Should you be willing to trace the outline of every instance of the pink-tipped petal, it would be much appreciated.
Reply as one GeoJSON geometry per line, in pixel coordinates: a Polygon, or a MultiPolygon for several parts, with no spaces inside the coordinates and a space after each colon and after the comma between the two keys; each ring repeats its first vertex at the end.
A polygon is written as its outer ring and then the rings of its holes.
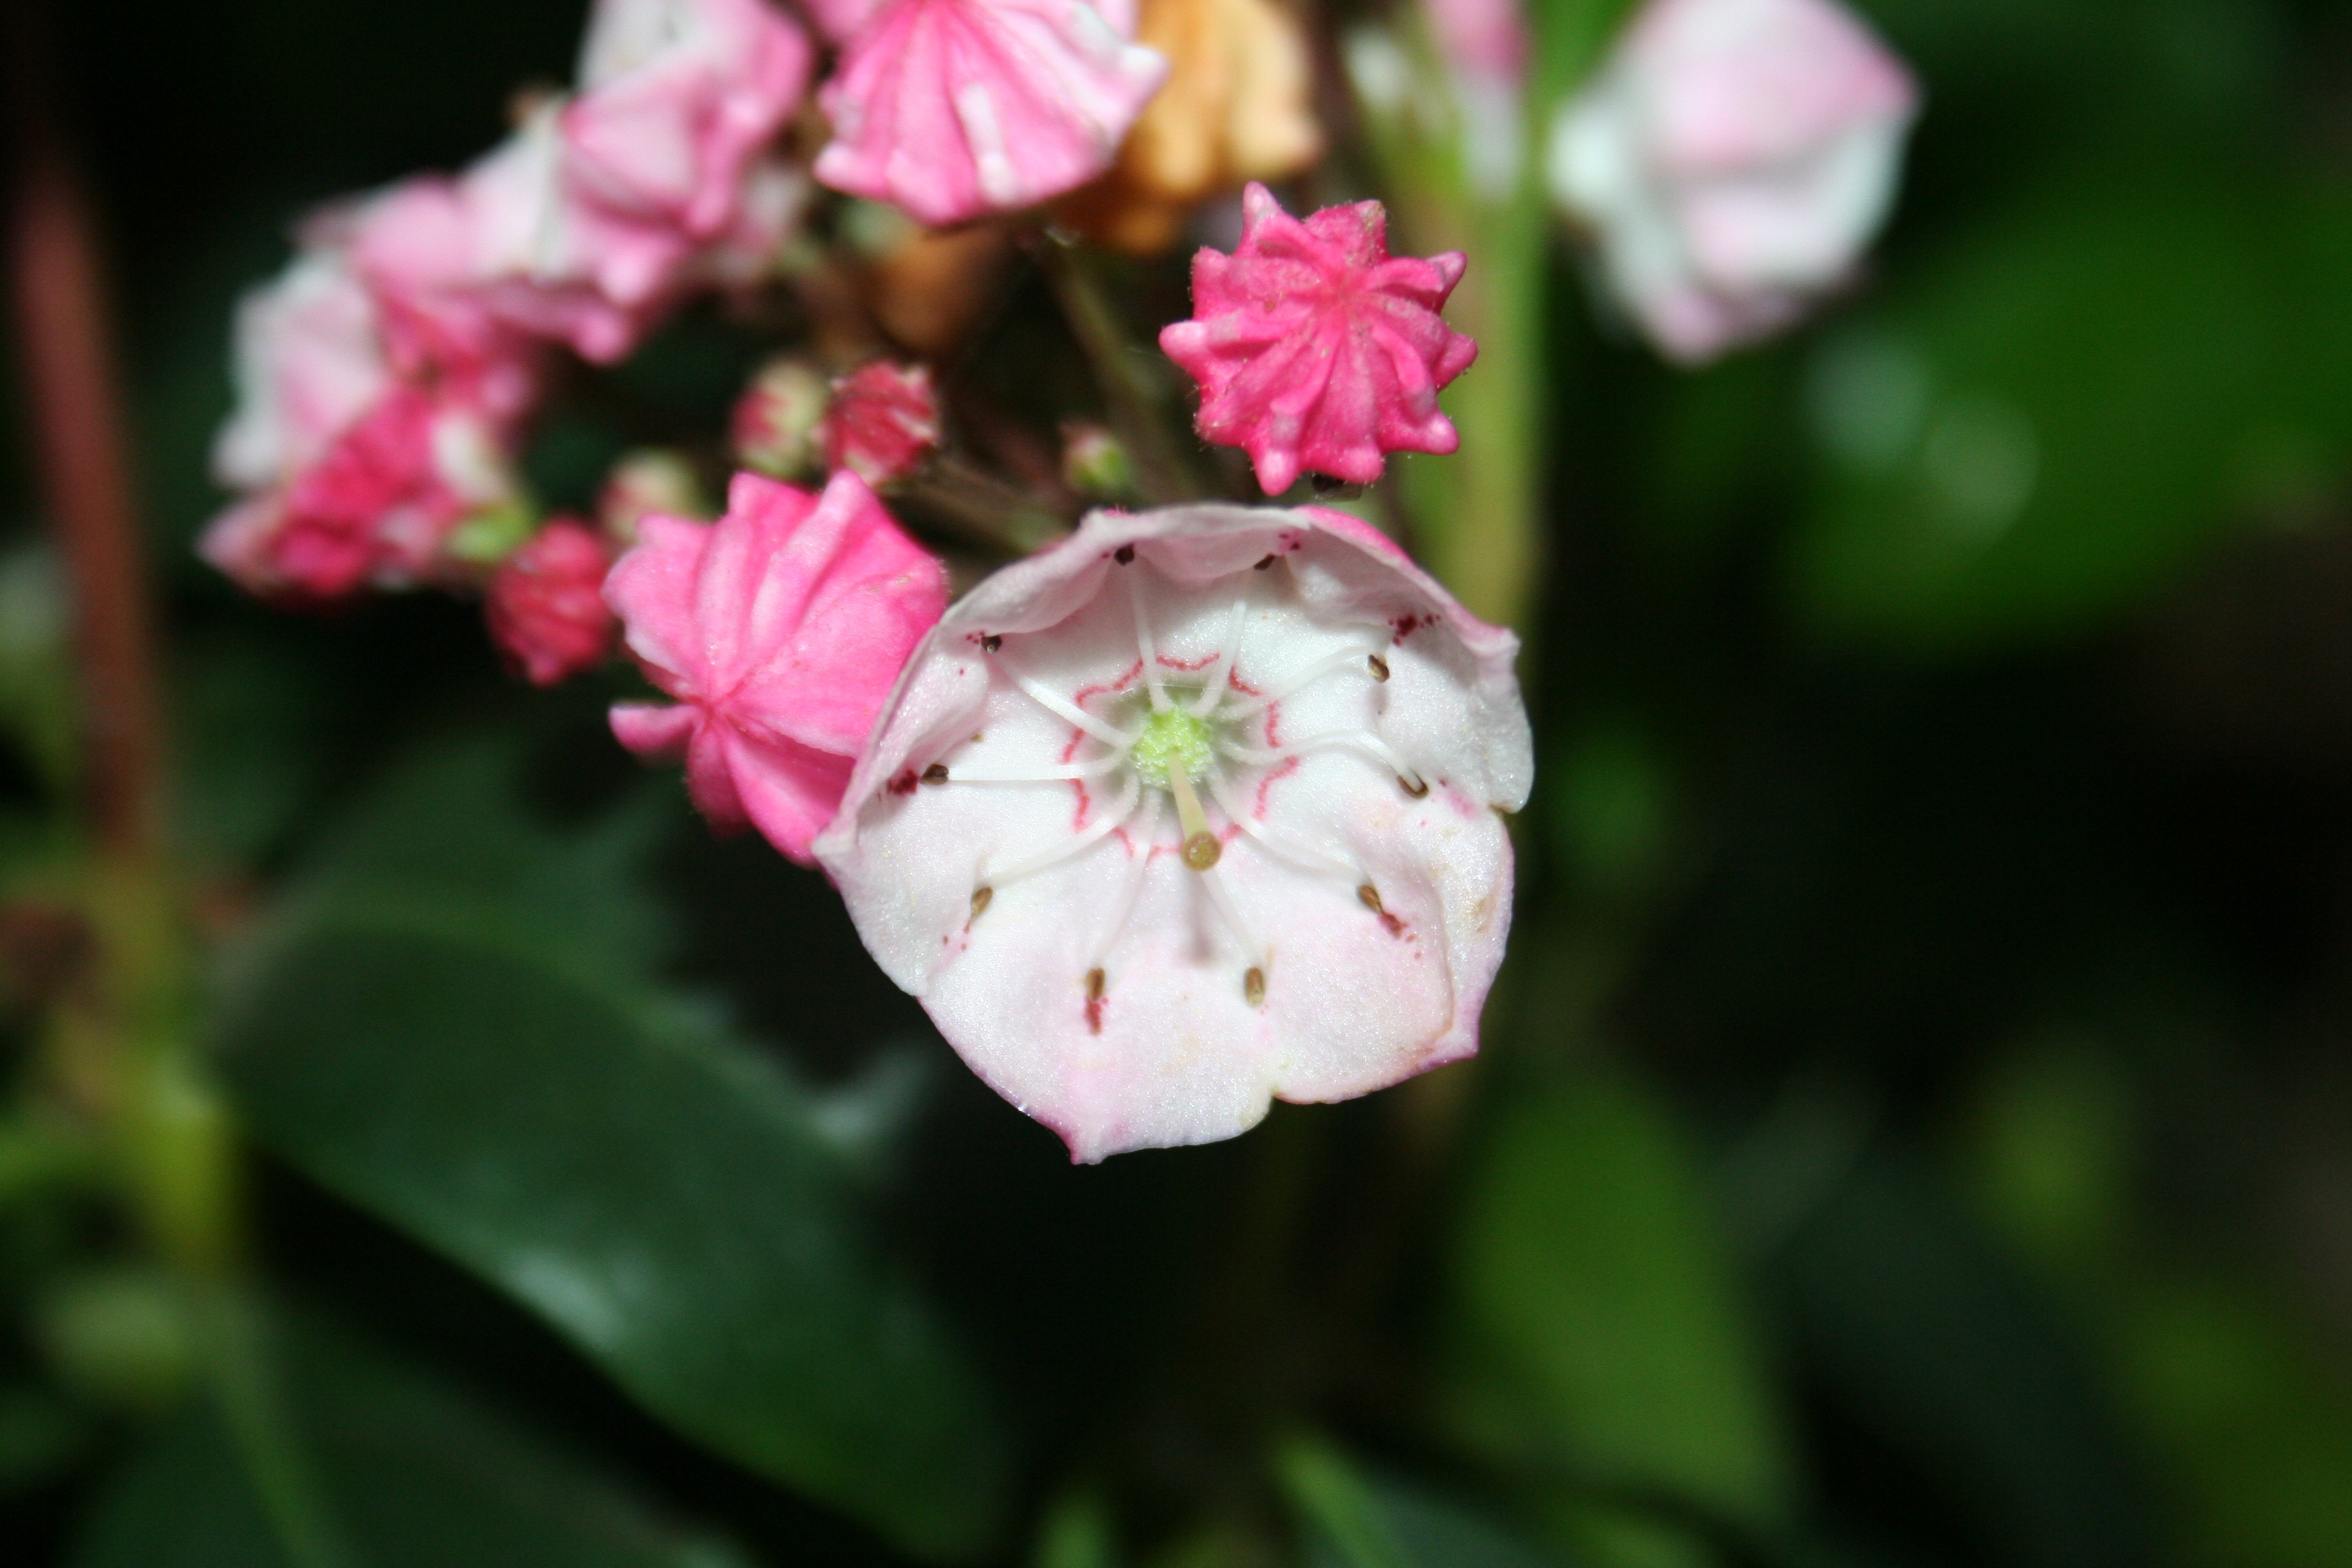
{"type": "Polygon", "coordinates": [[[1164,328],[1160,344],[1202,388],[1196,427],[1202,438],[1248,451],[1264,491],[1279,495],[1307,470],[1363,484],[1380,478],[1389,451],[1451,453],[1459,441],[1434,395],[1473,363],[1476,343],[1445,326],[1439,313],[1462,273],[1465,260],[1454,252],[1426,259],[1389,256],[1383,208],[1374,201],[1326,209],[1301,222],[1284,212],[1265,186],[1253,184],[1244,191],[1243,238],[1230,256],[1204,248],[1193,261],[1193,319],[1164,328]]]}
{"type": "Polygon", "coordinates": [[[896,205],[923,223],[936,226],[1026,206],[1077,187],[1108,168],[1121,140],[1166,74],[1160,56],[1129,41],[1133,17],[1115,20],[1092,0],[882,0],[846,43],[835,75],[819,92],[835,133],[814,164],[818,181],[846,193],[896,205]]]}

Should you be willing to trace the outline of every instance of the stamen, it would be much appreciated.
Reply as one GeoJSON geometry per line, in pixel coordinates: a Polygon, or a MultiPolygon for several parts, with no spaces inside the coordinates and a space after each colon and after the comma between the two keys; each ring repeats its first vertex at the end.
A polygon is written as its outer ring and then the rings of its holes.
{"type": "Polygon", "coordinates": [[[1428,786],[1418,771],[1372,732],[1363,730],[1331,731],[1271,749],[1247,747],[1230,741],[1219,741],[1218,751],[1234,760],[1252,765],[1270,765],[1310,751],[1335,747],[1363,752],[1386,764],[1394,772],[1406,793],[1417,798],[1427,795],[1428,786]]]}
{"type": "Polygon", "coordinates": [[[1241,807],[1227,782],[1214,773],[1203,780],[1211,794],[1227,817],[1276,855],[1312,870],[1332,872],[1345,879],[1357,879],[1362,876],[1360,868],[1284,830],[1259,821],[1241,807]]]}
{"type": "Polygon", "coordinates": [[[940,776],[935,781],[928,769],[923,781],[983,784],[1039,784],[1086,780],[1111,772],[1125,761],[1123,754],[1115,752],[1081,763],[1026,773],[1001,773],[962,767],[948,768],[941,764],[933,764],[940,776]]]}
{"type": "Polygon", "coordinates": [[[1225,921],[1253,967],[1263,967],[1263,952],[1233,901],[1220,872],[1213,868],[1202,872],[1200,880],[1210,895],[1213,904],[1225,921]]]}
{"type": "Polygon", "coordinates": [[[1089,1001],[1099,1001],[1104,994],[1106,982],[1105,972],[1101,967],[1096,966],[1087,971],[1085,979],[1086,993],[1089,1001]]]}
{"type": "Polygon", "coordinates": [[[1210,829],[1187,770],[1180,763],[1168,770],[1168,783],[1174,798],[1183,840],[1182,856],[1186,865],[1195,871],[1206,872],[1216,865],[1221,854],[1221,842],[1210,829]]]}
{"type": "Polygon", "coordinates": [[[1376,643],[1368,647],[1360,644],[1339,649],[1313,661],[1304,668],[1279,681],[1270,689],[1234,704],[1228,711],[1230,717],[1247,717],[1282,700],[1335,670],[1359,661],[1377,657],[1375,649],[1383,645],[1376,643]]]}
{"type": "Polygon", "coordinates": [[[1200,700],[1192,710],[1196,717],[1206,719],[1213,715],[1228,690],[1230,672],[1237,659],[1248,608],[1247,601],[1237,601],[1233,608],[1221,650],[1200,700]]]}
{"type": "Polygon", "coordinates": [[[1391,669],[1385,659],[1378,654],[1368,655],[1368,665],[1374,680],[1385,683],[1391,679],[1391,669]]]}
{"type": "Polygon", "coordinates": [[[1244,973],[1244,990],[1246,1004],[1254,1008],[1263,1005],[1265,990],[1265,978],[1263,969],[1253,965],[1244,973]]]}
{"type": "Polygon", "coordinates": [[[970,906],[970,919],[975,920],[989,907],[993,896],[993,887],[984,884],[975,889],[971,898],[970,906]]]}
{"type": "Polygon", "coordinates": [[[1372,912],[1379,914],[1385,912],[1380,895],[1374,886],[1368,882],[1358,886],[1357,893],[1360,902],[1372,912]]]}
{"type": "Polygon", "coordinates": [[[1161,798],[1155,791],[1146,796],[1141,823],[1129,836],[1135,847],[1113,918],[1106,922],[1091,958],[1099,973],[1101,964],[1120,938],[1137,903],[1150,865],[1153,845],[1160,824],[1161,798]]]}
{"type": "Polygon", "coordinates": [[[936,785],[949,782],[950,772],[944,763],[935,762],[925,768],[920,776],[920,782],[926,784],[936,785]]]}
{"type": "Polygon", "coordinates": [[[1133,743],[1138,735],[1123,731],[1088,713],[1006,661],[1000,661],[999,666],[1031,700],[1097,740],[1123,751],[1133,743]]]}
{"type": "Polygon", "coordinates": [[[1142,792],[1141,784],[1130,773],[1118,803],[1068,840],[986,877],[983,880],[997,887],[1042,871],[1086,850],[1122,825],[1136,808],[1142,792]]]}
{"type": "Polygon", "coordinates": [[[1155,644],[1145,602],[1142,574],[1138,573],[1129,578],[1135,635],[1151,706],[1156,710],[1166,710],[1170,704],[1159,668],[1155,644]]]}

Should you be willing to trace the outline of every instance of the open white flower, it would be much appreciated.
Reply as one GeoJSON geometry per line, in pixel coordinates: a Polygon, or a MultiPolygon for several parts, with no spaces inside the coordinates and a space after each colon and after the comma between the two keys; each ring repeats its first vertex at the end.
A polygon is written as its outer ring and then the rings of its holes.
{"type": "Polygon", "coordinates": [[[1513,671],[1517,637],[1476,620],[1374,529],[1336,512],[1208,505],[1090,516],[1073,537],[988,579],[951,609],[911,658],[815,854],[838,883],[866,946],[981,1077],[1091,1162],[1128,1149],[1213,1142],[1254,1126],[1274,1096],[1301,1102],[1345,1100],[1475,1052],[1477,1018],[1503,951],[1510,916],[1513,853],[1502,815],[1524,805],[1533,773],[1528,727],[1513,671]]]}

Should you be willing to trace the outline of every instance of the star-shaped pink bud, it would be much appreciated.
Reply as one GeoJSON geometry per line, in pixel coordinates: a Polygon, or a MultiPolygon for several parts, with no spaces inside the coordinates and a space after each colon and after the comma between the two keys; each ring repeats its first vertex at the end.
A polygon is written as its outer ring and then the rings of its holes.
{"type": "Polygon", "coordinates": [[[1125,134],[1166,75],[1165,60],[1132,42],[1133,7],[1122,0],[880,0],[845,44],[836,73],[820,91],[820,104],[833,121],[834,138],[813,164],[819,182],[849,194],[895,204],[922,223],[937,226],[1029,205],[1081,185],[1108,167],[1125,134]]]}
{"type": "Polygon", "coordinates": [[[610,717],[616,738],[641,755],[685,751],[691,797],[715,826],[754,826],[788,858],[810,865],[810,841],[831,820],[859,750],[910,650],[939,618],[947,600],[943,566],[902,532],[861,479],[845,470],[818,496],[748,473],[733,479],[726,514],[714,525],[655,515],[641,521],[638,543],[613,567],[603,590],[646,676],[677,704],[616,704],[610,717]]]}
{"type": "Polygon", "coordinates": [[[1437,406],[1436,394],[1471,364],[1478,350],[1473,339],[1447,329],[1439,313],[1466,265],[1458,251],[1423,259],[1389,255],[1383,206],[1371,201],[1325,209],[1302,221],[1286,215],[1265,186],[1252,183],[1245,191],[1244,236],[1230,256],[1205,247],[1195,256],[1192,275],[1194,318],[1163,329],[1160,345],[1201,384],[1202,397],[1196,426],[1204,439],[1245,449],[1266,494],[1280,494],[1307,470],[1360,484],[1379,479],[1390,450],[1450,454],[1459,446],[1456,429],[1437,406]]]}
{"type": "Polygon", "coordinates": [[[1502,814],[1524,805],[1533,773],[1528,726],[1513,672],[1517,638],[1475,618],[1370,526],[1334,512],[1203,505],[1090,516],[1074,536],[985,580],[956,605],[916,650],[816,850],[879,965],[922,1003],[951,1046],[1005,1099],[1060,1133],[1076,1159],[1228,1138],[1256,1123],[1273,1099],[1341,1100],[1468,1055],[1510,923],[1513,856],[1502,814]]]}

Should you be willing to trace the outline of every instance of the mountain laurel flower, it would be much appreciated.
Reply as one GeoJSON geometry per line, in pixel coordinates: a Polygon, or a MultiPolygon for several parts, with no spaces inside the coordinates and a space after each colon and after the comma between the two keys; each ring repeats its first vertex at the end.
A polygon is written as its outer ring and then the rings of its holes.
{"type": "Polygon", "coordinates": [[[803,28],[764,0],[597,0],[579,65],[579,94],[560,110],[569,173],[588,198],[615,210],[671,225],[698,239],[714,239],[736,226],[753,159],[777,134],[806,92],[814,50],[803,28]]]}
{"type": "Polygon", "coordinates": [[[533,685],[551,686],[601,663],[612,650],[616,622],[600,592],[613,556],[604,536],[575,520],[559,519],[550,522],[503,562],[492,574],[486,589],[485,612],[494,642],[512,663],[533,685]]]}
{"type": "Polygon", "coordinates": [[[1109,174],[1061,205],[1056,216],[1091,237],[1129,253],[1155,256],[1173,245],[1195,205],[1246,181],[1280,179],[1300,172],[1321,155],[1322,135],[1312,110],[1312,77],[1307,46],[1297,15],[1271,0],[1143,0],[1137,40],[1168,58],[1170,75],[1129,133],[1109,174]]]}
{"type": "Polygon", "coordinates": [[[819,93],[834,135],[813,166],[818,182],[845,193],[895,205],[922,223],[939,227],[994,212],[1022,208],[1071,190],[1101,174],[1166,72],[1160,55],[1130,42],[1134,19],[1124,0],[882,0],[845,42],[835,73],[819,93]]]}
{"type": "Polygon", "coordinates": [[[833,817],[860,749],[909,651],[938,620],[947,603],[944,567],[902,532],[861,479],[845,470],[819,496],[749,473],[733,479],[727,511],[714,525],[656,515],[642,520],[637,545],[621,557],[604,582],[604,599],[623,623],[628,650],[675,704],[620,703],[610,713],[615,737],[640,755],[685,752],[690,796],[715,827],[753,826],[790,859],[811,865],[810,843],[833,817]]]}
{"type": "Polygon", "coordinates": [[[402,588],[452,574],[444,546],[465,521],[513,503],[519,492],[500,428],[475,409],[438,400],[422,388],[397,384],[281,485],[236,504],[209,526],[198,547],[206,559],[254,593],[313,601],[332,600],[366,586],[402,588]]]}
{"type": "Polygon", "coordinates": [[[1702,363],[1792,324],[1818,297],[1843,283],[1891,205],[1919,94],[1905,65],[1835,0],[1649,0],[1593,84],[1560,110],[1550,133],[1548,174],[1557,202],[1597,232],[1603,277],[1610,293],[1665,355],[1683,363],[1702,363]]]}
{"type": "Polygon", "coordinates": [[[1160,344],[1202,387],[1196,429],[1204,439],[1245,449],[1266,494],[1280,495],[1306,470],[1362,485],[1380,478],[1387,451],[1452,453],[1458,446],[1457,431],[1437,405],[1436,393],[1468,367],[1477,353],[1475,341],[1446,327],[1439,313],[1464,270],[1465,257],[1454,251],[1425,259],[1390,257],[1382,205],[1371,201],[1324,209],[1301,221],[1284,212],[1265,186],[1254,184],[1244,190],[1243,237],[1231,256],[1203,247],[1192,262],[1193,319],[1163,329],[1160,344]]]}
{"type": "Polygon", "coordinates": [[[238,303],[233,337],[237,406],[216,437],[213,454],[214,475],[225,487],[249,491],[276,486],[317,459],[339,435],[386,395],[394,382],[374,298],[335,248],[306,248],[271,282],[248,291],[238,303]]]}
{"type": "Polygon", "coordinates": [[[940,405],[928,364],[901,365],[875,360],[835,382],[822,425],[822,443],[827,468],[855,471],[871,486],[884,485],[909,475],[940,439],[940,405]]]}
{"type": "Polygon", "coordinates": [[[860,759],[837,817],[814,845],[870,952],[986,1082],[1064,1138],[1076,1160],[1232,1137],[1260,1121],[1271,1099],[1328,1102],[1365,1093],[1475,1052],[1476,1025],[1510,925],[1514,860],[1503,814],[1523,806],[1533,775],[1529,728],[1513,672],[1517,638],[1478,621],[1370,526],[1336,512],[1202,505],[1090,515],[1073,536],[981,582],[917,648],[860,759]]]}

